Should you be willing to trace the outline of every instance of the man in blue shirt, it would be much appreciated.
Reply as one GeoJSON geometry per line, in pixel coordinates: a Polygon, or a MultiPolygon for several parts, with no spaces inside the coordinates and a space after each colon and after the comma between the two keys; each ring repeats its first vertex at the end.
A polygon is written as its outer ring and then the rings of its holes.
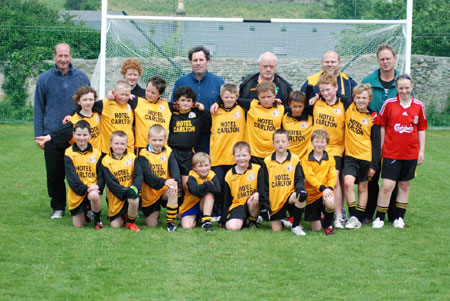
{"type": "MultiPolygon", "coordinates": [[[[174,93],[176,89],[182,86],[188,86],[192,88],[196,94],[196,101],[201,103],[205,106],[205,110],[209,110],[210,106],[220,98],[220,89],[224,82],[222,78],[212,73],[208,72],[207,68],[208,68],[210,61],[210,53],[204,46],[198,46],[191,49],[188,54],[189,62],[192,69],[191,73],[184,75],[177,79],[174,85],[171,97],[171,101],[174,102],[174,93]]],[[[203,152],[209,153],[209,142],[210,136],[209,132],[202,133],[202,135],[198,144],[195,148],[196,152],[202,151],[203,152]]]]}
{"type": "MultiPolygon", "coordinates": [[[[78,88],[84,85],[90,86],[90,81],[85,73],[73,67],[71,63],[72,57],[70,46],[64,43],[56,44],[53,55],[55,66],[40,75],[37,81],[34,102],[34,129],[35,137],[44,136],[56,130],[61,127],[63,118],[67,115],[71,115],[76,110],[76,105],[72,98],[78,88]]],[[[51,206],[53,210],[52,219],[63,217],[66,204],[66,197],[64,161],[64,154],[65,148],[60,146],[58,147],[50,141],[45,144],[44,149],[44,155],[46,163],[47,181],[48,193],[51,199],[51,206]]]]}

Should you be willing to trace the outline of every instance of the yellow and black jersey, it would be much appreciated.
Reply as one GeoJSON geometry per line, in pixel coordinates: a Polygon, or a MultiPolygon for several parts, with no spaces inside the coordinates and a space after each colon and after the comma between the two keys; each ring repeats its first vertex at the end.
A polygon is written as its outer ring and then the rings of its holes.
{"type": "Polygon", "coordinates": [[[166,131],[166,136],[168,136],[169,130],[169,126],[171,117],[171,113],[168,102],[163,99],[159,99],[157,102],[153,103],[144,98],[138,97],[137,100],[136,106],[134,110],[135,118],[135,136],[136,142],[135,144],[136,148],[143,148],[147,146],[148,142],[147,138],[149,128],[155,124],[161,125],[166,131]]]}
{"type": "MultiPolygon", "coordinates": [[[[313,110],[313,115],[314,123],[312,131],[319,129],[324,129],[328,132],[330,139],[326,150],[330,156],[338,156],[342,157],[344,152],[345,136],[345,113],[346,109],[350,104],[352,100],[341,97],[338,95],[335,103],[332,105],[327,104],[325,100],[321,96],[314,105],[313,110]]],[[[312,145],[308,150],[312,150],[312,145]]]]}
{"type": "Polygon", "coordinates": [[[165,182],[168,179],[173,178],[180,184],[180,173],[177,162],[169,147],[165,147],[158,153],[153,152],[150,145],[140,151],[138,159],[143,173],[143,181],[141,193],[142,199],[142,207],[148,207],[152,205],[160,199],[166,189],[165,182]]]}
{"type": "Polygon", "coordinates": [[[96,102],[94,106],[97,112],[100,112],[101,116],[100,121],[101,119],[101,151],[106,154],[110,152],[110,140],[111,134],[115,131],[122,130],[128,135],[128,143],[127,148],[128,152],[133,152],[135,143],[133,129],[134,116],[133,109],[129,103],[122,105],[113,100],[105,98],[96,102]]]}
{"type": "Polygon", "coordinates": [[[298,156],[289,152],[285,162],[279,163],[276,159],[276,152],[264,159],[264,163],[259,174],[258,185],[258,190],[260,194],[260,203],[270,203],[270,207],[272,211],[272,215],[276,214],[284,205],[293,192],[300,193],[300,191],[304,191],[304,177],[302,167],[298,156]]]}
{"type": "Polygon", "coordinates": [[[193,108],[189,111],[183,113],[173,108],[169,129],[168,145],[173,149],[182,150],[191,150],[197,143],[201,134],[206,128],[209,133],[211,122],[209,111],[201,111],[196,108],[193,108]]]}
{"type": "Polygon", "coordinates": [[[260,169],[260,165],[250,163],[247,170],[242,174],[236,173],[236,166],[229,170],[225,176],[224,191],[224,202],[222,210],[223,210],[222,215],[223,217],[227,216],[227,213],[236,207],[240,206],[245,205],[249,197],[253,195],[256,192],[258,192],[258,174],[260,169]]]}
{"type": "Polygon", "coordinates": [[[230,165],[234,165],[233,152],[233,147],[237,142],[244,141],[245,135],[245,112],[239,105],[235,105],[233,108],[227,109],[220,107],[214,115],[211,115],[212,122],[211,129],[210,146],[211,166],[230,165]]]}
{"type": "Polygon", "coordinates": [[[59,145],[63,146],[68,147],[67,142],[71,145],[75,144],[75,140],[73,137],[73,129],[75,125],[78,121],[83,120],[87,121],[90,125],[91,129],[91,139],[89,139],[89,143],[96,149],[100,149],[101,145],[100,124],[100,116],[98,112],[93,112],[92,116],[88,117],[83,115],[78,110],[69,120],[67,123],[57,130],[49,134],[51,137],[52,141],[55,145],[59,145]]]}
{"type": "Polygon", "coordinates": [[[252,147],[252,156],[260,158],[264,158],[271,154],[275,150],[272,141],[272,136],[274,131],[281,128],[281,124],[284,113],[284,106],[280,105],[269,108],[264,108],[256,98],[250,104],[249,110],[247,112],[247,119],[245,135],[246,137],[246,142],[252,147]]]}
{"type": "Polygon", "coordinates": [[[288,149],[291,153],[296,154],[300,158],[306,155],[309,147],[313,124],[313,119],[311,115],[304,114],[298,117],[293,117],[291,112],[287,112],[283,117],[282,122],[282,128],[286,129],[289,133],[290,139],[290,145],[288,149]]]}
{"type": "Polygon", "coordinates": [[[335,165],[335,161],[333,157],[329,156],[327,152],[325,151],[322,157],[319,161],[315,159],[314,155],[314,151],[311,151],[308,156],[302,157],[301,164],[303,169],[305,180],[305,189],[307,193],[307,204],[310,204],[322,197],[322,193],[327,187],[333,190],[337,180],[335,165]]]}
{"type": "Polygon", "coordinates": [[[355,103],[352,103],[346,112],[345,133],[345,155],[361,160],[372,162],[371,167],[377,170],[378,164],[380,157],[380,135],[379,126],[374,123],[372,112],[359,112],[356,107],[355,103]]]}
{"type": "Polygon", "coordinates": [[[93,148],[91,144],[83,151],[79,148],[76,143],[65,150],[65,173],[69,187],[68,198],[68,205],[70,210],[74,209],[81,205],[87,193],[88,188],[93,184],[97,184],[99,186],[99,190],[102,191],[104,186],[104,181],[101,170],[101,152],[97,149],[93,148]]]}
{"type": "Polygon", "coordinates": [[[188,188],[185,194],[184,200],[179,209],[179,216],[193,207],[199,202],[201,198],[205,196],[208,193],[212,193],[216,195],[220,193],[220,184],[218,179],[216,175],[213,171],[209,171],[208,175],[204,178],[200,177],[193,169],[189,173],[189,177],[187,183],[188,188]]]}
{"type": "Polygon", "coordinates": [[[126,191],[131,186],[135,186],[140,190],[142,183],[143,176],[142,175],[142,170],[136,156],[131,152],[126,151],[120,159],[116,159],[110,153],[103,157],[102,162],[102,169],[106,184],[109,190],[107,195],[108,203],[108,215],[111,217],[116,215],[120,212],[124,205],[124,201],[126,200],[126,191]]]}

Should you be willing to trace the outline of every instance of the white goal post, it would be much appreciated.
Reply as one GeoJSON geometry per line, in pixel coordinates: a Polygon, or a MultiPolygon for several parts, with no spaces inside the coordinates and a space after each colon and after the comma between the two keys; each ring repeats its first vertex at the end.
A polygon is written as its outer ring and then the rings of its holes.
{"type": "Polygon", "coordinates": [[[211,51],[212,56],[210,68],[212,72],[217,73],[227,81],[238,83],[243,75],[256,71],[256,61],[259,54],[265,51],[273,51],[279,58],[278,72],[298,89],[305,76],[318,71],[320,58],[325,50],[334,49],[340,53],[343,63],[343,70],[359,82],[365,72],[366,75],[378,67],[374,58],[376,45],[386,43],[393,45],[398,55],[397,70],[410,74],[412,19],[412,0],[407,0],[407,20],[347,20],[325,19],[260,19],[150,16],[108,15],[108,0],[102,0],[101,48],[98,62],[91,82],[102,97],[117,79],[121,79],[120,66],[127,57],[135,57],[142,61],[145,71],[141,82],[141,86],[152,75],[160,75],[166,79],[168,85],[166,96],[170,93],[173,83],[179,75],[191,72],[186,58],[188,49],[202,44],[211,51]]]}

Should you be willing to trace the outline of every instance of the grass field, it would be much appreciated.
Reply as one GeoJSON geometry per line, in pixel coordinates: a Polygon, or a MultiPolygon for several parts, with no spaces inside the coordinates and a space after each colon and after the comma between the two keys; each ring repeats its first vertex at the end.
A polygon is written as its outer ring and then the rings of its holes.
{"type": "Polygon", "coordinates": [[[418,170],[418,178],[413,181],[410,203],[405,220],[407,225],[404,230],[394,229],[390,224],[378,231],[367,226],[355,231],[335,231],[335,235],[327,237],[322,233],[310,233],[305,237],[296,237],[288,231],[272,234],[267,223],[255,232],[247,229],[235,234],[218,228],[212,233],[205,233],[199,229],[167,233],[164,227],[153,229],[145,228],[142,216],[137,222],[144,230],[137,234],[125,229],[112,229],[107,226],[103,231],[94,231],[90,226],[79,229],[72,228],[69,215],[60,220],[51,220],[49,202],[46,191],[43,152],[34,145],[32,125],[12,124],[0,124],[0,264],[2,271],[0,278],[0,299],[113,299],[244,299],[267,299],[416,300],[448,300],[450,277],[449,235],[450,205],[447,189],[450,183],[450,130],[427,131],[426,161],[418,170]]]}

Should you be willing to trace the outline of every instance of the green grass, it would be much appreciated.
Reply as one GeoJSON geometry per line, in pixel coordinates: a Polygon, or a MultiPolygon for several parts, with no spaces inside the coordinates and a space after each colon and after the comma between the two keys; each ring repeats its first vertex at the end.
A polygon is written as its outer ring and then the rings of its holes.
{"type": "Polygon", "coordinates": [[[95,231],[89,226],[79,229],[73,229],[69,215],[60,220],[51,220],[49,202],[46,191],[43,152],[34,145],[32,125],[0,124],[0,264],[2,271],[0,278],[0,299],[143,299],[326,299],[358,300],[365,299],[426,300],[445,300],[450,298],[448,287],[450,280],[449,234],[450,204],[448,200],[450,131],[427,131],[426,161],[418,170],[418,178],[413,181],[409,207],[406,216],[407,227],[400,231],[387,224],[382,230],[374,230],[367,226],[355,231],[336,231],[334,236],[327,237],[322,233],[308,233],[307,237],[296,237],[289,232],[271,233],[268,223],[256,231],[244,230],[235,234],[218,228],[212,233],[205,233],[199,229],[169,233],[162,227],[154,229],[145,228],[142,216],[137,222],[144,229],[139,233],[107,227],[101,231],[95,231]]]}

